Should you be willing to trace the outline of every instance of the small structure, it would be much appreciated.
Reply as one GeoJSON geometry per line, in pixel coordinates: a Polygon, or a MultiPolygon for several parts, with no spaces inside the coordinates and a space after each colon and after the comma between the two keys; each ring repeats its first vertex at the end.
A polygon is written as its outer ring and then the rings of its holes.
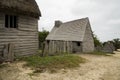
{"type": "Polygon", "coordinates": [[[41,15],[40,11],[37,4],[35,0],[0,0],[0,56],[6,56],[8,60],[12,58],[9,57],[14,55],[13,54],[17,55],[15,56],[22,55],[28,55],[36,53],[38,49],[38,22],[39,18],[41,15]],[[13,46],[14,44],[14,48],[13,46]]]}
{"type": "Polygon", "coordinates": [[[55,25],[51,32],[50,33],[47,37],[46,39],[45,46],[44,54],[48,54],[47,53],[50,55],[54,55],[53,54],[66,52],[69,53],[84,52],[90,52],[94,51],[94,47],[93,34],[91,28],[90,23],[88,18],[85,18],[81,19],[68,22],[63,23],[60,21],[55,21],[55,25]]]}
{"type": "Polygon", "coordinates": [[[113,43],[114,42],[109,41],[107,42],[106,42],[101,45],[95,47],[95,51],[100,52],[109,53],[113,53],[115,51],[115,47],[113,43]]]}
{"type": "Polygon", "coordinates": [[[115,48],[113,44],[114,43],[108,42],[106,42],[103,47],[102,52],[113,53],[114,50],[115,52],[115,48]]]}

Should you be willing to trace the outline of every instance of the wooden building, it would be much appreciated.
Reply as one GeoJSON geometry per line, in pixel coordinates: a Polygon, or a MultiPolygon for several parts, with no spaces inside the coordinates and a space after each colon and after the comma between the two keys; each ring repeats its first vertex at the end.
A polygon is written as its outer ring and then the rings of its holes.
{"type": "Polygon", "coordinates": [[[93,36],[89,20],[88,18],[85,18],[81,19],[68,22],[62,23],[61,21],[57,21],[56,20],[55,25],[54,27],[50,33],[47,37],[46,39],[45,46],[44,54],[48,54],[53,55],[53,54],[66,52],[69,53],[84,52],[90,52],[94,51],[94,45],[93,36]]]}
{"type": "Polygon", "coordinates": [[[38,22],[39,18],[41,15],[39,8],[35,0],[0,0],[0,55],[4,57],[8,55],[12,55],[14,52],[15,56],[27,55],[36,53],[38,49],[38,22]]]}
{"type": "Polygon", "coordinates": [[[102,52],[109,53],[113,53],[115,51],[115,47],[113,43],[111,42],[106,42],[106,44],[105,42],[101,51],[102,52]]]}

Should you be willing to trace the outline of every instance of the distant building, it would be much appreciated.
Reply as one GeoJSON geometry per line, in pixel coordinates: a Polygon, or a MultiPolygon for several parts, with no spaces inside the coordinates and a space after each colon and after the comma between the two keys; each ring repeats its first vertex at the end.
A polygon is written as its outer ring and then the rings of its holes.
{"type": "Polygon", "coordinates": [[[69,53],[84,52],[90,52],[94,51],[94,45],[93,34],[91,28],[90,23],[88,18],[85,18],[81,19],[73,21],[62,23],[61,21],[57,21],[56,20],[55,25],[54,27],[50,33],[47,37],[46,40],[44,53],[47,53],[45,54],[49,53],[51,55],[57,53],[67,52],[69,53]]]}
{"type": "Polygon", "coordinates": [[[113,53],[115,50],[115,48],[112,42],[106,42],[103,47],[102,50],[102,52],[113,53]]]}
{"type": "Polygon", "coordinates": [[[9,53],[15,54],[15,56],[22,55],[27,55],[36,53],[38,49],[38,22],[39,18],[41,15],[40,11],[37,4],[35,0],[0,0],[0,55],[4,57],[3,55],[12,55],[9,53]],[[12,46],[9,45],[13,44],[12,45],[12,46]],[[14,44],[14,48],[13,46],[14,44]]]}

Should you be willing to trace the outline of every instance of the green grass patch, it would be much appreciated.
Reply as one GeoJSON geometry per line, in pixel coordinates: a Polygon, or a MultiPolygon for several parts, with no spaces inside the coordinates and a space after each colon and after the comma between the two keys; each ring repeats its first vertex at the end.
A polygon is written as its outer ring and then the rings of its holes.
{"type": "Polygon", "coordinates": [[[80,65],[78,64],[86,62],[85,61],[85,59],[80,57],[76,55],[68,54],[65,55],[54,56],[50,56],[42,57],[36,55],[27,57],[23,57],[19,60],[23,60],[27,62],[26,66],[29,66],[37,70],[34,71],[34,73],[44,72],[42,71],[48,70],[52,72],[54,72],[58,69],[62,69],[71,68],[79,67],[80,65]]]}
{"type": "Polygon", "coordinates": [[[102,56],[100,55],[105,56],[110,56],[111,54],[111,53],[99,52],[87,52],[89,53],[84,53],[87,54],[98,55],[102,56]]]}

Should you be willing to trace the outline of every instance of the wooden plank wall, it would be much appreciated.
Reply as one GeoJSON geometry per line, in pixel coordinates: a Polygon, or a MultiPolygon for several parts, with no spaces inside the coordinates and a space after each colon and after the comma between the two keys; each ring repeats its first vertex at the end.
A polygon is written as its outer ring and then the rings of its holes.
{"type": "Polygon", "coordinates": [[[0,14],[0,55],[2,52],[5,44],[7,44],[11,43],[15,44],[15,45],[14,53],[17,55],[24,55],[33,54],[37,52],[38,48],[38,19],[32,18],[33,17],[19,16],[18,19],[18,26],[17,30],[16,28],[5,28],[4,23],[5,23],[4,20],[5,22],[4,18],[4,14],[0,14]]]}
{"type": "Polygon", "coordinates": [[[57,41],[51,40],[50,42],[49,40],[49,44],[46,40],[45,44],[45,48],[44,52],[45,50],[44,54],[47,55],[45,54],[50,55],[52,55],[64,53],[72,53],[72,42],[70,41],[57,41]]]}
{"type": "Polygon", "coordinates": [[[90,25],[90,23],[88,23],[86,28],[84,37],[82,46],[83,48],[83,52],[93,52],[95,50],[94,43],[93,35],[90,25]]]}

